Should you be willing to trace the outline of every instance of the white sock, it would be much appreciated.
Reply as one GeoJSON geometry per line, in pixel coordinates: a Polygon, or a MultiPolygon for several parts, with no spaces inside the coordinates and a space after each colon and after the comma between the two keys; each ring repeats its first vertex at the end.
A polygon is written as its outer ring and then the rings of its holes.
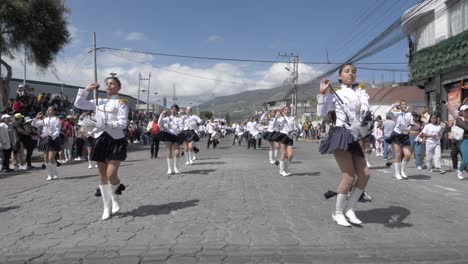
{"type": "Polygon", "coordinates": [[[278,152],[277,148],[276,150],[275,148],[274,153],[273,159],[276,160],[277,160],[278,152]]]}
{"type": "Polygon", "coordinates": [[[188,159],[189,163],[192,159],[192,151],[189,150],[188,153],[187,157],[188,155],[188,159]]]}

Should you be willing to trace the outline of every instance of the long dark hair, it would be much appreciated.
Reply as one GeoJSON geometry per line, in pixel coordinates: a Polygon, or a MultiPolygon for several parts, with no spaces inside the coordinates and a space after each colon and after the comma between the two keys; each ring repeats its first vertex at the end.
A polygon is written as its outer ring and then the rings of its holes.
{"type": "MultiPolygon", "coordinates": [[[[341,65],[338,72],[338,75],[342,75],[341,74],[343,70],[346,66],[352,66],[355,70],[356,68],[353,63],[345,63],[341,65]]],[[[338,78],[339,83],[341,83],[343,82],[339,79],[338,78]]]]}

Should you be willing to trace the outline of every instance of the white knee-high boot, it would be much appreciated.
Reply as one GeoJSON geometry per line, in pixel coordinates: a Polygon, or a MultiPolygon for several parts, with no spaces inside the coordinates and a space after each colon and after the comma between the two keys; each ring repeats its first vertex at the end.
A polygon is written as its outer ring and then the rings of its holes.
{"type": "Polygon", "coordinates": [[[273,156],[273,152],[271,149],[269,152],[269,162],[272,164],[274,164],[273,156]]]}
{"type": "Polygon", "coordinates": [[[46,163],[46,168],[48,175],[46,180],[49,181],[53,179],[53,174],[52,170],[51,163],[46,163]]]}
{"type": "Polygon", "coordinates": [[[57,165],[55,164],[50,164],[51,169],[50,169],[52,177],[52,179],[57,179],[58,177],[57,169],[57,165]]]}
{"type": "Polygon", "coordinates": [[[93,167],[93,162],[91,161],[91,157],[92,156],[88,155],[88,169],[92,169],[93,167]]]}
{"type": "Polygon", "coordinates": [[[284,164],[284,171],[289,175],[287,176],[291,175],[290,171],[289,170],[289,166],[290,162],[289,159],[285,159],[284,164]]]}
{"type": "Polygon", "coordinates": [[[397,179],[402,180],[403,179],[401,175],[401,163],[395,163],[393,164],[394,166],[395,172],[395,176],[397,179]]]}
{"type": "Polygon", "coordinates": [[[273,159],[275,162],[278,158],[277,159],[278,155],[278,149],[275,149],[274,152],[273,159]]]}
{"type": "Polygon", "coordinates": [[[191,159],[190,155],[190,151],[187,151],[186,160],[185,166],[186,165],[190,165],[190,161],[191,159]]]}
{"type": "Polygon", "coordinates": [[[351,226],[347,220],[346,219],[344,213],[343,213],[347,203],[345,194],[338,193],[338,195],[336,197],[336,207],[335,211],[332,215],[332,217],[333,221],[339,225],[349,227],[351,226]]]}
{"type": "Polygon", "coordinates": [[[106,184],[108,185],[99,185],[100,191],[101,189],[101,194],[103,202],[103,210],[102,219],[105,220],[109,219],[111,217],[112,205],[112,189],[110,184],[106,184]]]}
{"type": "Polygon", "coordinates": [[[290,175],[290,174],[285,171],[285,161],[281,161],[280,159],[279,164],[279,174],[284,177],[286,177],[290,175]]]}
{"type": "Polygon", "coordinates": [[[403,160],[401,164],[401,171],[400,173],[402,178],[405,179],[408,177],[405,172],[405,169],[408,163],[408,161],[403,160]]]}
{"type": "Polygon", "coordinates": [[[193,164],[195,159],[193,158],[195,154],[194,153],[194,152],[189,150],[188,152],[189,158],[189,162],[191,166],[193,164]]]}
{"type": "Polygon", "coordinates": [[[354,206],[359,199],[361,195],[364,192],[361,189],[354,187],[348,200],[348,203],[346,207],[345,212],[346,217],[348,217],[350,223],[358,225],[362,224],[362,221],[358,219],[356,215],[355,214],[354,209],[353,211],[354,206]]]}
{"type": "Polygon", "coordinates": [[[173,163],[174,167],[174,172],[177,174],[181,172],[178,170],[178,163],[179,159],[178,157],[174,157],[174,165],[173,163]]]}
{"type": "Polygon", "coordinates": [[[167,158],[167,164],[168,168],[167,173],[168,175],[173,173],[172,170],[172,160],[171,158],[167,158]]]}
{"type": "Polygon", "coordinates": [[[117,213],[120,209],[120,202],[118,196],[115,192],[118,188],[120,184],[115,185],[109,184],[111,187],[111,191],[112,209],[112,214],[113,214],[117,213]]]}

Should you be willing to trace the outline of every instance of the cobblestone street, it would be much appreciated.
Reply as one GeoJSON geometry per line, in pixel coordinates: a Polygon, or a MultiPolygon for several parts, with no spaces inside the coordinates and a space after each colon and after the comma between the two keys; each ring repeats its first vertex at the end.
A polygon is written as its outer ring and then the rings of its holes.
{"type": "MultiPolygon", "coordinates": [[[[335,199],[325,200],[322,193],[335,189],[340,179],[339,170],[332,155],[319,155],[317,143],[295,142],[295,161],[289,166],[294,175],[287,177],[279,176],[277,167],[268,163],[268,151],[265,147],[255,150],[248,150],[243,146],[231,146],[229,137],[216,149],[206,150],[204,144],[199,144],[201,149],[195,164],[191,166],[180,165],[182,174],[166,176],[166,160],[162,143],[159,159],[149,159],[148,147],[136,145],[130,147],[128,160],[121,165],[120,176],[127,189],[121,197],[122,211],[106,222],[101,220],[102,200],[93,195],[98,183],[96,169],[87,169],[87,162],[76,162],[59,167],[60,179],[48,182],[44,171],[0,175],[0,263],[152,263],[156,262],[179,263],[468,263],[467,209],[468,181],[459,181],[454,172],[440,174],[409,168],[409,180],[399,181],[393,177],[392,168],[387,168],[382,160],[372,157],[371,180],[367,191],[374,201],[357,204],[356,213],[364,223],[363,227],[346,228],[337,226],[331,220],[335,199]]],[[[185,164],[184,156],[179,164],[185,164]]]]}

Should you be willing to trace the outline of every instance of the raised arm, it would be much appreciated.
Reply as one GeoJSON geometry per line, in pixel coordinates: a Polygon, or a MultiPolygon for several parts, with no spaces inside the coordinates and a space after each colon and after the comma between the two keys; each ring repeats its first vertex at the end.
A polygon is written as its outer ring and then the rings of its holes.
{"type": "Polygon", "coordinates": [[[397,117],[396,116],[394,112],[392,111],[395,107],[396,105],[395,103],[393,104],[385,111],[385,115],[388,116],[389,116],[393,119],[397,117]]]}
{"type": "Polygon", "coordinates": [[[453,118],[456,119],[459,117],[458,112],[452,104],[445,103],[447,104],[445,104],[447,107],[448,111],[453,118]]]}
{"type": "Polygon", "coordinates": [[[86,100],[87,97],[89,93],[90,92],[84,89],[79,89],[78,92],[74,105],[76,107],[80,109],[86,110],[90,110],[95,111],[96,109],[95,101],[93,100],[86,100]]]}

